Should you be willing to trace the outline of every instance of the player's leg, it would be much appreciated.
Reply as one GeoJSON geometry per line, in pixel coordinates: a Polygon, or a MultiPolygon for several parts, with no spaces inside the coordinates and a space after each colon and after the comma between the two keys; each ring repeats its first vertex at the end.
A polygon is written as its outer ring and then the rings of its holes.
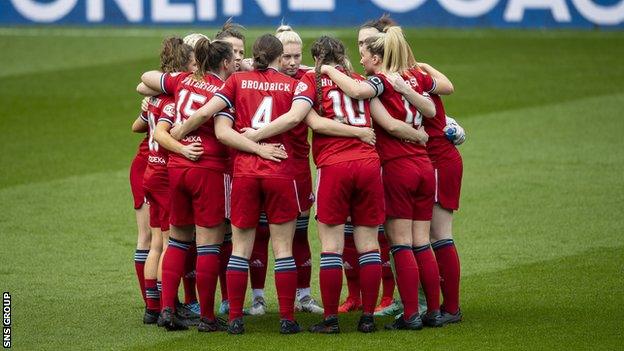
{"type": "Polygon", "coordinates": [[[376,330],[373,314],[379,294],[379,289],[381,282],[381,256],[379,251],[378,230],[386,218],[385,207],[384,191],[379,160],[370,159],[348,162],[354,179],[354,188],[351,194],[350,204],[352,221],[355,227],[354,236],[355,245],[359,254],[360,278],[360,283],[362,294],[362,307],[363,313],[357,329],[362,332],[372,332],[376,330]]]}
{"type": "Polygon", "coordinates": [[[245,312],[251,315],[262,315],[266,313],[266,302],[264,292],[268,263],[268,249],[270,237],[269,227],[265,213],[261,213],[258,227],[256,229],[256,234],[250,262],[250,268],[249,272],[252,291],[252,306],[245,312]]]}
{"type": "Polygon", "coordinates": [[[198,328],[199,331],[206,332],[225,330],[225,325],[219,323],[215,316],[214,305],[216,286],[219,275],[220,264],[219,260],[220,256],[220,248],[223,240],[225,229],[225,224],[221,222],[218,226],[210,227],[196,226],[197,258],[196,266],[197,288],[199,298],[201,319],[198,328]]]}
{"type": "Polygon", "coordinates": [[[145,305],[147,304],[144,277],[144,266],[150,247],[151,236],[149,222],[149,206],[145,200],[145,195],[143,185],[143,181],[145,170],[147,166],[147,158],[137,155],[133,160],[130,169],[130,182],[134,205],[137,228],[137,243],[135,251],[134,260],[135,271],[139,284],[141,295],[145,305]]]}
{"type": "Polygon", "coordinates": [[[225,226],[226,226],[223,244],[222,244],[220,252],[220,261],[219,280],[221,295],[221,303],[219,307],[219,314],[229,314],[229,304],[227,292],[227,282],[226,277],[227,267],[232,251],[232,229],[229,220],[227,220],[225,226]]]}
{"type": "Polygon", "coordinates": [[[345,277],[347,281],[348,292],[346,300],[339,306],[338,311],[340,313],[344,313],[361,309],[361,291],[360,287],[358,255],[353,236],[354,228],[351,222],[347,222],[344,227],[345,237],[343,255],[343,262],[345,277]]]}
{"type": "Polygon", "coordinates": [[[458,209],[463,168],[461,159],[459,155],[455,160],[446,162],[441,165],[436,165],[436,184],[437,194],[436,203],[433,210],[433,216],[431,224],[431,240],[440,272],[443,301],[441,308],[443,321],[447,323],[460,322],[462,317],[459,304],[460,282],[460,262],[453,238],[453,211],[458,209]]]}
{"type": "Polygon", "coordinates": [[[199,308],[197,296],[196,291],[196,271],[197,251],[197,247],[196,240],[193,240],[193,242],[189,249],[188,253],[186,257],[183,280],[182,279],[184,290],[184,303],[185,307],[191,310],[195,313],[199,314],[199,308]]]}
{"type": "Polygon", "coordinates": [[[150,207],[150,222],[151,238],[150,249],[145,264],[144,274],[145,276],[145,284],[147,304],[143,320],[144,324],[156,324],[160,311],[160,295],[157,289],[157,282],[158,266],[162,252],[162,235],[161,231],[162,223],[161,209],[159,204],[149,191],[146,191],[146,195],[152,204],[150,207]]]}
{"type": "Polygon", "coordinates": [[[244,333],[243,318],[243,307],[249,274],[249,259],[252,253],[256,229],[259,220],[262,194],[260,180],[246,177],[235,177],[232,182],[231,203],[232,247],[232,253],[229,260],[226,275],[229,306],[229,319],[228,334],[240,334],[244,333]]]}
{"type": "Polygon", "coordinates": [[[394,299],[395,279],[390,259],[390,246],[386,238],[383,224],[379,229],[378,235],[378,239],[380,246],[380,251],[382,262],[382,293],[381,300],[375,309],[375,315],[394,315],[400,312],[400,306],[394,299]]]}
{"type": "Polygon", "coordinates": [[[358,327],[359,331],[368,333],[376,330],[373,318],[373,315],[379,294],[379,290],[381,282],[381,258],[379,250],[378,235],[378,226],[365,226],[355,225],[354,240],[359,255],[360,277],[360,282],[362,298],[362,315],[358,327]]]}

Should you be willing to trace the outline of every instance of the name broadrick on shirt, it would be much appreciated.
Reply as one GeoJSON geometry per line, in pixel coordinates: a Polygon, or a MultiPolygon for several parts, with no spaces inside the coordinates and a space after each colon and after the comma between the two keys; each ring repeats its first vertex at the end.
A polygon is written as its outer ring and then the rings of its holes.
{"type": "Polygon", "coordinates": [[[241,89],[249,89],[269,91],[279,91],[290,92],[291,88],[288,83],[280,82],[263,82],[252,80],[241,80],[241,89]]]}

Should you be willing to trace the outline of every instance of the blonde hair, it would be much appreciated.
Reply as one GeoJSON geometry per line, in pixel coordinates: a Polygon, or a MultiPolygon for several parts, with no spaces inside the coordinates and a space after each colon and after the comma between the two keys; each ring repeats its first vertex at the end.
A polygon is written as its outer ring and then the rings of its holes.
{"type": "Polygon", "coordinates": [[[368,38],[364,42],[365,47],[373,54],[382,57],[382,65],[381,70],[385,73],[392,73],[394,72],[403,73],[416,66],[417,64],[410,46],[404,36],[403,32],[399,26],[390,26],[385,28],[383,32],[368,38]]]}
{"type": "Polygon", "coordinates": [[[199,33],[193,33],[186,35],[183,39],[184,43],[190,46],[191,46],[194,50],[197,43],[200,39],[206,39],[210,40],[206,35],[199,33]]]}
{"type": "Polygon", "coordinates": [[[283,45],[292,44],[297,44],[303,46],[302,41],[300,36],[288,25],[282,23],[276,30],[276,37],[281,41],[283,45]]]}

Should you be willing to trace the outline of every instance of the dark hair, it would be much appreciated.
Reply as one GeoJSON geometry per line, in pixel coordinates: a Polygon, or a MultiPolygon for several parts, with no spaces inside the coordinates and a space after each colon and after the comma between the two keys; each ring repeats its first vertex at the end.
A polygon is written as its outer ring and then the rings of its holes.
{"type": "Polygon", "coordinates": [[[370,20],[366,22],[360,26],[360,29],[367,28],[374,28],[378,30],[379,32],[383,32],[386,27],[399,25],[397,23],[397,22],[390,18],[389,14],[385,13],[387,14],[383,14],[380,18],[374,20],[370,20]]]}
{"type": "Polygon", "coordinates": [[[283,46],[280,40],[271,34],[264,34],[255,41],[252,49],[253,53],[253,58],[254,62],[253,64],[255,69],[264,69],[268,68],[269,64],[282,55],[283,51],[283,46]]]}
{"type": "Polygon", "coordinates": [[[182,39],[178,37],[170,37],[163,40],[160,56],[160,68],[163,73],[181,72],[186,70],[191,60],[192,48],[184,43],[182,39]]]}
{"type": "Polygon", "coordinates": [[[321,75],[320,71],[321,65],[329,63],[335,63],[341,65],[345,70],[347,75],[350,76],[350,64],[346,55],[346,50],[344,45],[340,40],[327,36],[322,36],[314,42],[311,48],[311,54],[316,60],[315,71],[316,89],[317,101],[319,101],[320,109],[319,114],[323,115],[322,93],[321,84],[321,75]]]}
{"type": "Polygon", "coordinates": [[[222,41],[211,41],[206,38],[200,38],[196,44],[195,49],[195,53],[198,64],[198,69],[195,74],[195,78],[198,80],[203,80],[203,75],[209,71],[217,73],[223,60],[232,60],[234,56],[232,45],[230,43],[222,41]]]}
{"type": "Polygon", "coordinates": [[[217,33],[215,36],[215,40],[220,40],[225,39],[231,37],[237,38],[245,42],[245,37],[240,31],[246,29],[242,25],[232,22],[231,16],[224,24],[222,28],[217,33]]]}

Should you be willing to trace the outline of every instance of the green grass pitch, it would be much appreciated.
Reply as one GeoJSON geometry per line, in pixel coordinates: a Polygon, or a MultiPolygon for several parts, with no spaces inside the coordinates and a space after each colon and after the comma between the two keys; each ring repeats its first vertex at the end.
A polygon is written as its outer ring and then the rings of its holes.
{"type": "MultiPolygon", "coordinates": [[[[624,128],[624,32],[483,30],[406,30],[418,60],[434,65],[453,79],[457,93],[444,100],[449,114],[457,118],[468,132],[468,142],[460,147],[465,167],[461,207],[455,218],[455,237],[462,261],[462,307],[465,319],[462,324],[418,332],[380,332],[366,336],[355,331],[356,314],[340,316],[344,332],[337,336],[279,335],[271,269],[267,281],[270,315],[246,319],[247,334],[236,338],[222,333],[206,335],[194,331],[171,333],[141,324],[142,309],[132,263],[136,232],[127,172],[140,137],[130,133],[130,124],[137,117],[140,97],[133,91],[142,71],[156,68],[160,42],[166,34],[187,34],[189,29],[0,28],[0,126],[4,133],[0,141],[0,289],[12,293],[12,340],[14,349],[215,350],[325,350],[475,349],[484,350],[569,349],[615,350],[624,348],[624,143],[621,135],[624,128]]],[[[351,57],[357,68],[356,30],[330,29],[324,32],[340,37],[348,46],[351,57]]],[[[304,30],[305,63],[310,64],[309,45],[322,30],[304,30]]],[[[315,225],[310,226],[310,234],[316,264],[319,250],[315,225]]],[[[248,30],[247,51],[253,41],[264,30],[248,30]]],[[[315,316],[298,315],[304,328],[316,320],[315,316]]],[[[313,272],[314,295],[319,297],[317,265],[313,272]]]]}

